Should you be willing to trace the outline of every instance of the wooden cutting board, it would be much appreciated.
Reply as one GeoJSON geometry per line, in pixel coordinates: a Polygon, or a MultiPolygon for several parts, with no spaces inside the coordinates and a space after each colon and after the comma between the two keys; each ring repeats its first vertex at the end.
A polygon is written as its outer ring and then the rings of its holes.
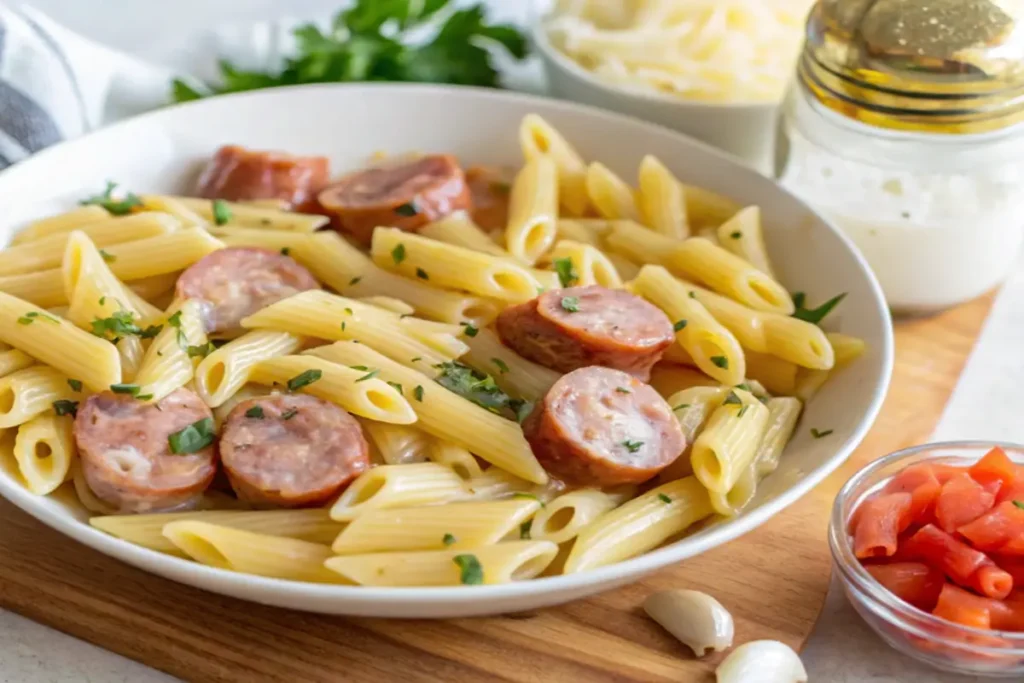
{"type": "Polygon", "coordinates": [[[709,681],[721,656],[698,660],[645,616],[639,606],[652,591],[677,587],[699,588],[716,596],[737,618],[737,644],[752,639],[775,638],[799,649],[806,640],[820,612],[829,583],[830,559],[825,538],[828,512],[835,492],[852,472],[871,459],[927,439],[939,417],[989,309],[992,298],[985,298],[940,316],[898,325],[895,376],[890,394],[872,432],[851,460],[823,485],[759,529],[734,542],[621,589],[556,608],[505,617],[435,621],[407,621],[327,617],[244,603],[153,577],[69,540],[0,500],[0,606],[190,681],[344,681],[353,683],[387,681],[521,681],[652,682],[709,681]]]}

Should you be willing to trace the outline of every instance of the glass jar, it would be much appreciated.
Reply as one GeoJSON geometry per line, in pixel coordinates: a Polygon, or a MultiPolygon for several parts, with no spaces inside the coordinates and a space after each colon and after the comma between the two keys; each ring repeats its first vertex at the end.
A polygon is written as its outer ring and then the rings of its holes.
{"type": "Polygon", "coordinates": [[[825,215],[857,245],[875,271],[891,308],[898,314],[929,314],[973,298],[1001,283],[1015,263],[1024,237],[1024,56],[1016,43],[1013,19],[986,0],[878,0],[865,11],[865,0],[821,0],[809,17],[806,43],[795,81],[784,104],[780,125],[776,172],[781,183],[825,215]],[[957,22],[973,24],[969,30],[961,26],[957,44],[939,42],[957,22]],[[1003,36],[1000,53],[993,50],[994,36],[1003,36]],[[978,40],[989,41],[983,50],[970,46],[978,40]],[[879,8],[894,14],[873,16],[879,8]]]}

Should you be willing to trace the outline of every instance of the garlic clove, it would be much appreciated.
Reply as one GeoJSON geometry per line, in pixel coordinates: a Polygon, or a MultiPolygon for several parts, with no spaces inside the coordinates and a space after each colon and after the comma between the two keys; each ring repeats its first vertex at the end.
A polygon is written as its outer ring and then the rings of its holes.
{"type": "Polygon", "coordinates": [[[797,653],[782,642],[770,640],[762,640],[748,642],[732,651],[721,663],[716,671],[716,683],[805,683],[809,680],[806,671],[797,653]]]}
{"type": "Polygon", "coordinates": [[[692,590],[671,590],[653,594],[647,598],[643,606],[648,615],[679,640],[693,650],[698,657],[705,655],[708,650],[722,651],[731,647],[734,635],[734,623],[731,614],[713,597],[705,593],[692,590]]]}

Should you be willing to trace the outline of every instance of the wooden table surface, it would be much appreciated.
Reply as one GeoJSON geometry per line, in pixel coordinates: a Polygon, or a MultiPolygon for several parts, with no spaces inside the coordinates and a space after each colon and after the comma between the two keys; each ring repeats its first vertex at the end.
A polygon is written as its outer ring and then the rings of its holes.
{"type": "Polygon", "coordinates": [[[725,546],[662,571],[634,585],[560,607],[505,617],[440,621],[407,621],[327,617],[256,605],[218,596],[147,575],[64,538],[2,501],[0,507],[0,606],[180,677],[196,681],[497,681],[710,681],[719,657],[697,660],[642,613],[639,604],[654,590],[683,586],[705,590],[717,596],[737,617],[737,642],[772,637],[800,648],[816,621],[828,587],[830,562],[825,538],[828,513],[836,491],[855,470],[876,457],[926,440],[939,418],[992,302],[989,296],[934,318],[901,323],[897,327],[895,372],[891,389],[875,426],[850,461],[813,492],[757,530],[725,546]]]}

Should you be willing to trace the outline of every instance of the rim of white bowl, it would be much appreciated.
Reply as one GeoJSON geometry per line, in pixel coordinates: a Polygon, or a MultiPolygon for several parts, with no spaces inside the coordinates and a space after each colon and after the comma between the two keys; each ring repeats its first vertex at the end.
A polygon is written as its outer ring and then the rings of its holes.
{"type": "MultiPolygon", "coordinates": [[[[764,524],[811,490],[847,459],[871,428],[880,410],[890,384],[894,359],[893,328],[881,287],[862,254],[845,234],[800,199],[775,183],[776,190],[792,198],[825,225],[847,248],[866,278],[879,316],[885,321],[879,350],[883,374],[858,425],[830,457],[781,494],[761,504],[754,512],[703,530],[691,536],[630,559],[576,574],[542,577],[506,584],[434,587],[382,587],[321,584],[258,576],[211,567],[139,546],[110,535],[67,514],[37,504],[37,497],[6,476],[0,476],[0,494],[20,509],[68,537],[136,567],[190,585],[198,585],[179,577],[187,574],[203,581],[203,588],[217,583],[219,591],[228,586],[266,592],[256,601],[267,602],[266,593],[288,599],[345,599],[352,604],[378,603],[391,605],[414,604],[422,606],[541,596],[582,589],[628,577],[639,577],[728,543],[764,524]],[[159,564],[166,570],[150,569],[159,564]]],[[[738,174],[749,174],[773,182],[712,146],[658,124],[586,105],[512,91],[466,86],[394,83],[306,84],[230,94],[177,104],[124,120],[48,148],[0,173],[0,189],[6,176],[28,166],[44,164],[50,158],[84,143],[92,136],[161,117],[180,108],[202,107],[210,102],[239,101],[286,97],[292,92],[347,91],[357,96],[360,90],[402,89],[440,96],[456,92],[502,101],[534,102],[538,107],[559,109],[569,114],[583,112],[590,117],[651,127],[678,138],[728,162],[738,174]]]]}

